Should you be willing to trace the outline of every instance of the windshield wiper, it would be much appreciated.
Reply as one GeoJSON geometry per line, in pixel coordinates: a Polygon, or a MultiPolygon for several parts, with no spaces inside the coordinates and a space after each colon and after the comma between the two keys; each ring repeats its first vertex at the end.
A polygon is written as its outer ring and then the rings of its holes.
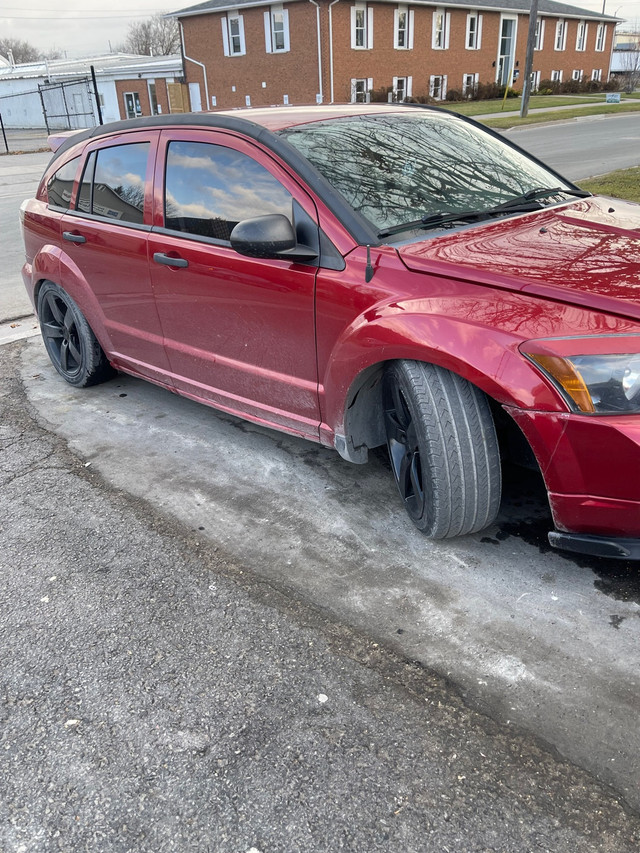
{"type": "Polygon", "coordinates": [[[425,216],[419,219],[386,228],[378,232],[378,238],[382,238],[408,230],[427,227],[459,221],[467,221],[484,216],[487,211],[483,210],[465,210],[467,211],[449,212],[451,211],[439,212],[425,216]]]}
{"type": "Polygon", "coordinates": [[[456,212],[446,211],[427,215],[419,219],[389,227],[378,232],[378,238],[382,239],[404,231],[448,224],[447,223],[472,221],[476,219],[489,218],[494,215],[509,212],[526,212],[542,209],[543,206],[539,200],[545,197],[559,193],[580,197],[586,197],[592,194],[581,190],[564,189],[560,187],[546,188],[541,187],[532,189],[526,193],[489,208],[481,210],[465,210],[456,212]]]}
{"type": "Polygon", "coordinates": [[[539,187],[531,190],[523,194],[491,208],[486,212],[491,213],[518,208],[528,203],[537,202],[546,197],[562,193],[578,197],[586,197],[592,195],[588,192],[580,190],[565,189],[560,187],[550,187],[552,188],[539,187]]]}

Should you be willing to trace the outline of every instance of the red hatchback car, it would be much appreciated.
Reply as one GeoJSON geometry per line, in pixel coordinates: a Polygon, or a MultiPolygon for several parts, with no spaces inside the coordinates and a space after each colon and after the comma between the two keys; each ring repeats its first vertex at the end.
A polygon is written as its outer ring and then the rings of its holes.
{"type": "Polygon", "coordinates": [[[238,416],[336,448],[345,459],[364,464],[369,449],[386,444],[402,501],[413,523],[429,537],[444,538],[477,532],[495,521],[501,498],[501,465],[507,454],[538,465],[546,486],[555,527],[548,537],[556,547],[609,557],[640,559],[640,205],[592,197],[498,135],[465,118],[429,107],[364,106],[287,108],[157,117],[106,125],[72,135],[56,150],[35,196],[21,207],[27,261],[22,272],[54,367],[71,385],[87,386],[108,378],[114,367],[238,416]]]}

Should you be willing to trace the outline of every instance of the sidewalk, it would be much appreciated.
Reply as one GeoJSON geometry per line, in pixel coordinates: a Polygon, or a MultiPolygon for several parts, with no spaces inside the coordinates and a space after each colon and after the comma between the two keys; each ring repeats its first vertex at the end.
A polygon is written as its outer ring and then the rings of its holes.
{"type": "Polygon", "coordinates": [[[0,133],[0,154],[6,153],[13,154],[25,152],[33,152],[45,150],[49,150],[47,139],[48,135],[46,128],[25,129],[17,128],[5,128],[6,143],[8,147],[8,152],[6,150],[5,141],[0,133]]]}

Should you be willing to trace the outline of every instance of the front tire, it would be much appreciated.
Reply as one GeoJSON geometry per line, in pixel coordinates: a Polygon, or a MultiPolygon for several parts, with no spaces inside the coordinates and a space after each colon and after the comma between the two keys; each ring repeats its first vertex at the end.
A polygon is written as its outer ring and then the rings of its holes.
{"type": "Polygon", "coordinates": [[[38,296],[38,314],[42,336],[48,354],[56,370],[68,383],[76,387],[85,387],[97,384],[111,377],[114,372],[88,323],[76,303],[63,288],[51,281],[47,281],[42,284],[38,296]]]}
{"type": "Polygon", "coordinates": [[[466,380],[440,367],[416,361],[398,361],[390,365],[385,374],[383,386],[384,421],[392,470],[407,513],[421,532],[433,539],[448,538],[478,532],[492,523],[497,516],[501,495],[501,470],[498,444],[492,416],[486,396],[466,380]]]}

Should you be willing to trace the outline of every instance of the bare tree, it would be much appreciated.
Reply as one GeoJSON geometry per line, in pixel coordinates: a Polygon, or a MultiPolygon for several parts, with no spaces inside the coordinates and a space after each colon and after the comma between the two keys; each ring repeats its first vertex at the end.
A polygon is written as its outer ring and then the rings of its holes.
{"type": "Polygon", "coordinates": [[[143,21],[130,25],[126,39],[122,47],[124,51],[141,55],[167,55],[179,52],[180,44],[178,26],[175,20],[157,15],[143,21]]]}
{"type": "Polygon", "coordinates": [[[0,38],[0,54],[8,59],[12,56],[15,63],[25,63],[34,62],[42,58],[42,53],[29,42],[13,38],[0,38]]]}

